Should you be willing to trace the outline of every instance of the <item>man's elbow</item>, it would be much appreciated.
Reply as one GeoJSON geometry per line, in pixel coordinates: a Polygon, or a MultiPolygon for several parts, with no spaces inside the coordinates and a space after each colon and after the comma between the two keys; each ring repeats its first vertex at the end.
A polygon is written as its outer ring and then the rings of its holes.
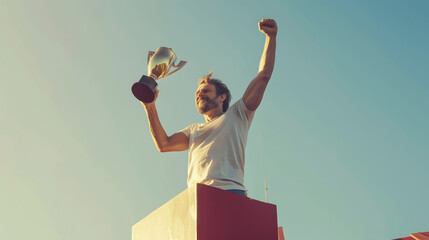
{"type": "Polygon", "coordinates": [[[158,151],[162,153],[163,152],[167,152],[168,151],[166,147],[166,146],[160,144],[156,144],[156,147],[158,151]]]}
{"type": "Polygon", "coordinates": [[[271,77],[271,74],[270,73],[266,73],[262,71],[258,74],[258,78],[261,82],[262,81],[266,83],[268,83],[271,77]]]}
{"type": "Polygon", "coordinates": [[[166,152],[166,149],[164,148],[157,147],[157,150],[161,153],[166,152]]]}

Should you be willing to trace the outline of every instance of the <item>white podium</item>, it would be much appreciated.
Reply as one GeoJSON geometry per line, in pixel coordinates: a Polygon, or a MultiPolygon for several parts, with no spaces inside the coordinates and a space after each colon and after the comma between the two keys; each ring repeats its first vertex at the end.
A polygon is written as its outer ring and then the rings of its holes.
{"type": "Polygon", "coordinates": [[[132,228],[132,240],[253,240],[278,240],[278,235],[276,205],[254,200],[238,194],[201,184],[198,184],[193,187],[189,188],[178,195],[137,223],[132,228]]]}

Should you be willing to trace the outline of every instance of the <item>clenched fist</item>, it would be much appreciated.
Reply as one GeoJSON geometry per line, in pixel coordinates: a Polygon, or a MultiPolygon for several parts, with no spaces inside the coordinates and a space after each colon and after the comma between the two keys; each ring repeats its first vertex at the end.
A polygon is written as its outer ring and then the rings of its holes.
{"type": "Polygon", "coordinates": [[[275,37],[277,33],[277,23],[272,19],[264,19],[259,22],[259,30],[263,33],[270,37],[275,37]]]}

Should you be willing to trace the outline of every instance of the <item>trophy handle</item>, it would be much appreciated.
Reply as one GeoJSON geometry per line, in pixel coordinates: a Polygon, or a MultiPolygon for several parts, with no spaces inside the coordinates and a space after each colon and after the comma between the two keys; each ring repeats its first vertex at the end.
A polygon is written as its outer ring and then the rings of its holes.
{"type": "Polygon", "coordinates": [[[178,65],[175,65],[173,62],[171,66],[175,68],[176,68],[176,69],[169,73],[164,76],[165,77],[166,77],[176,72],[182,68],[187,62],[188,61],[180,61],[178,65]]]}
{"type": "Polygon", "coordinates": [[[147,63],[148,65],[151,58],[155,53],[154,51],[149,51],[148,54],[147,59],[147,63]]]}

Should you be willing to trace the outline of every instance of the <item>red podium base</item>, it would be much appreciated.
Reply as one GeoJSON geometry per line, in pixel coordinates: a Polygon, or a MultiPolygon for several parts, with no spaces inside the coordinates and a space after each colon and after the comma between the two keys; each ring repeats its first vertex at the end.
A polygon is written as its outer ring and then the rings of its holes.
{"type": "Polygon", "coordinates": [[[412,240],[419,239],[424,240],[429,239],[429,232],[421,232],[417,233],[413,233],[409,235],[413,235],[412,236],[400,238],[394,239],[395,240],[412,240]],[[412,237],[413,236],[415,237],[412,237]]]}
{"type": "Polygon", "coordinates": [[[197,184],[181,193],[134,225],[132,229],[132,240],[239,240],[243,239],[250,240],[278,240],[278,235],[276,205],[270,204],[255,200],[249,198],[238,194],[212,187],[201,184],[197,184]]]}

